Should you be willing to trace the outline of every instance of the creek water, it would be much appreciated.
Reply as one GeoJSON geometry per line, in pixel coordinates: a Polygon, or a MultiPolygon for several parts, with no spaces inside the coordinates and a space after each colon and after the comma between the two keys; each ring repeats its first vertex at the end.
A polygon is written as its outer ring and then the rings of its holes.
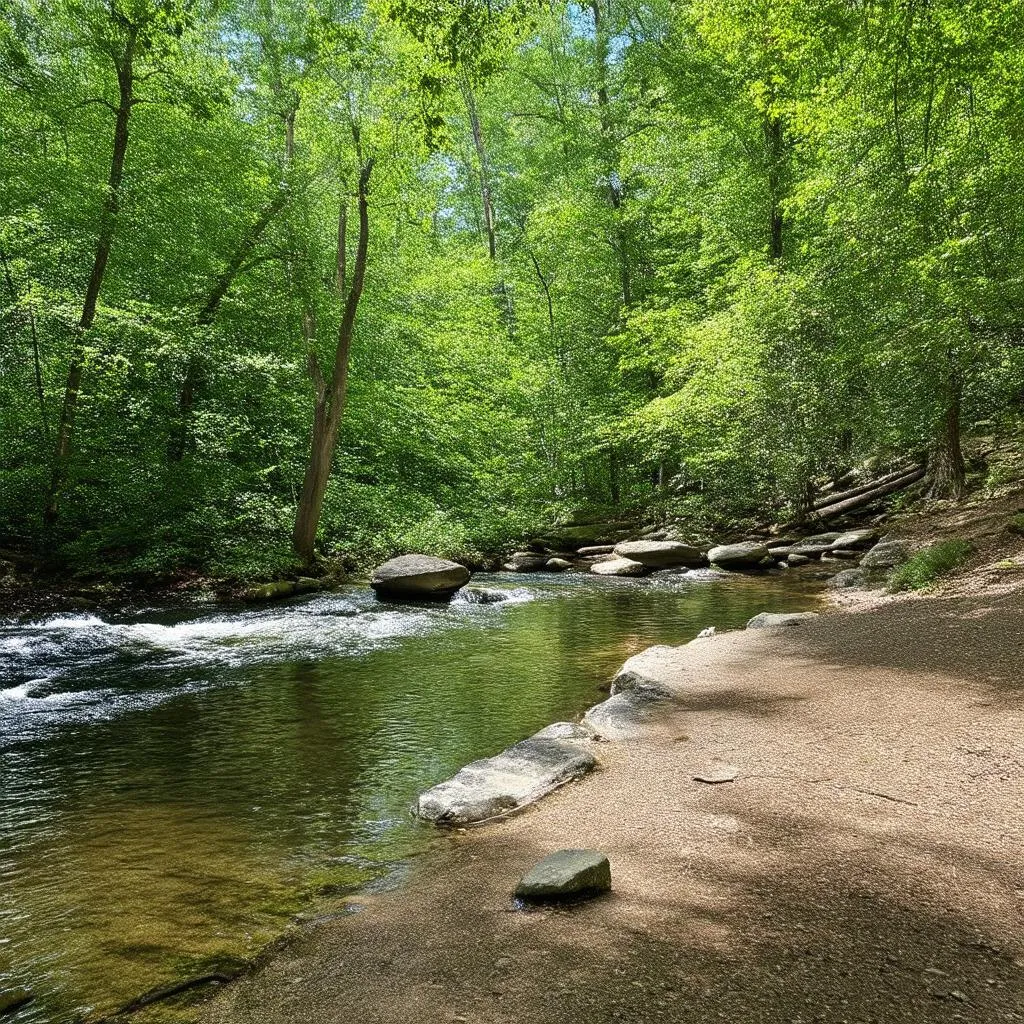
{"type": "Polygon", "coordinates": [[[379,604],[367,590],[355,587],[244,612],[207,605],[113,616],[63,615],[28,623],[0,624],[0,992],[25,985],[35,997],[10,1020],[59,1024],[111,1012],[146,990],[251,957],[299,913],[342,912],[341,894],[367,887],[400,884],[403,866],[436,839],[433,829],[413,821],[407,811],[417,792],[555,720],[572,718],[603,697],[599,691],[626,657],[654,643],[682,644],[706,626],[737,627],[758,610],[798,610],[815,604],[814,584],[798,585],[789,577],[696,574],[632,581],[584,576],[479,576],[473,582],[501,592],[499,603],[480,603],[471,593],[441,607],[379,604]]]}

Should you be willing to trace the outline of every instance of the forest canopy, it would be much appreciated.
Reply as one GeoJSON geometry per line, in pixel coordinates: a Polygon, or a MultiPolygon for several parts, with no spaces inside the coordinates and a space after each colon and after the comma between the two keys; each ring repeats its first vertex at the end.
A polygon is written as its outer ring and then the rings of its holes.
{"type": "Polygon", "coordinates": [[[699,527],[806,512],[817,485],[865,461],[927,460],[931,493],[957,497],[965,482],[961,438],[980,421],[1018,424],[1024,395],[1024,2],[988,0],[596,0],[584,4],[504,0],[0,0],[0,536],[73,571],[107,565],[127,573],[199,568],[229,576],[269,573],[324,555],[359,562],[405,550],[474,557],[551,522],[575,517],[673,514],[699,527]]]}

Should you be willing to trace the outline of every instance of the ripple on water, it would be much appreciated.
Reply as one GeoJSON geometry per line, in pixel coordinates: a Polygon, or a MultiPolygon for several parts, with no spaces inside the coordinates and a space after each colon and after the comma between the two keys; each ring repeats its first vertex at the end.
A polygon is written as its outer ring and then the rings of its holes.
{"type": "Polygon", "coordinates": [[[252,610],[153,611],[131,616],[67,615],[0,629],[0,936],[0,987],[27,983],[39,996],[16,1024],[63,1024],[77,1019],[83,1006],[106,1013],[144,990],[202,971],[218,959],[253,955],[314,895],[336,900],[375,879],[400,879],[400,866],[433,835],[410,820],[407,808],[418,791],[549,723],[582,713],[626,656],[652,643],[682,643],[711,623],[726,629],[765,609],[800,610],[813,598],[782,590],[780,582],[660,577],[647,581],[603,581],[579,575],[554,577],[494,576],[474,581],[474,589],[499,592],[499,603],[465,594],[448,605],[396,606],[353,588],[252,610]]]}

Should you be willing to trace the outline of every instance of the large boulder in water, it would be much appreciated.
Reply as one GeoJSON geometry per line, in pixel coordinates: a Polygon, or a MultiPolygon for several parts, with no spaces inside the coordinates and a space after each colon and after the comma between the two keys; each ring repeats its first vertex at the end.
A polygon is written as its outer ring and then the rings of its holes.
{"type": "Polygon", "coordinates": [[[708,552],[708,559],[712,564],[725,568],[750,568],[755,567],[770,554],[766,546],[759,542],[743,542],[734,544],[721,545],[711,548],[708,552]]]}
{"type": "Polygon", "coordinates": [[[447,600],[470,580],[470,572],[464,566],[447,560],[420,554],[409,554],[392,559],[374,570],[370,583],[377,595],[386,598],[447,600]]]}
{"type": "Polygon", "coordinates": [[[615,546],[614,553],[621,558],[632,560],[652,569],[703,565],[706,560],[698,548],[678,541],[646,539],[622,542],[615,546]]]}

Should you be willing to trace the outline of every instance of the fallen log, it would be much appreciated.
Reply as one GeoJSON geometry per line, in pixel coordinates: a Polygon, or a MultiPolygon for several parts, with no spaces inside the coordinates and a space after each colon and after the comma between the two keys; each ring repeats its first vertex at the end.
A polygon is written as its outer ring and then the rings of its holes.
{"type": "Polygon", "coordinates": [[[909,467],[905,466],[900,469],[842,492],[830,494],[815,501],[812,506],[812,510],[816,512],[820,509],[845,501],[877,489],[905,476],[914,471],[917,467],[909,467]]]}
{"type": "Polygon", "coordinates": [[[924,467],[918,467],[913,470],[861,494],[815,510],[815,515],[821,519],[831,518],[867,505],[879,498],[903,489],[924,478],[926,471],[924,467]]]}

